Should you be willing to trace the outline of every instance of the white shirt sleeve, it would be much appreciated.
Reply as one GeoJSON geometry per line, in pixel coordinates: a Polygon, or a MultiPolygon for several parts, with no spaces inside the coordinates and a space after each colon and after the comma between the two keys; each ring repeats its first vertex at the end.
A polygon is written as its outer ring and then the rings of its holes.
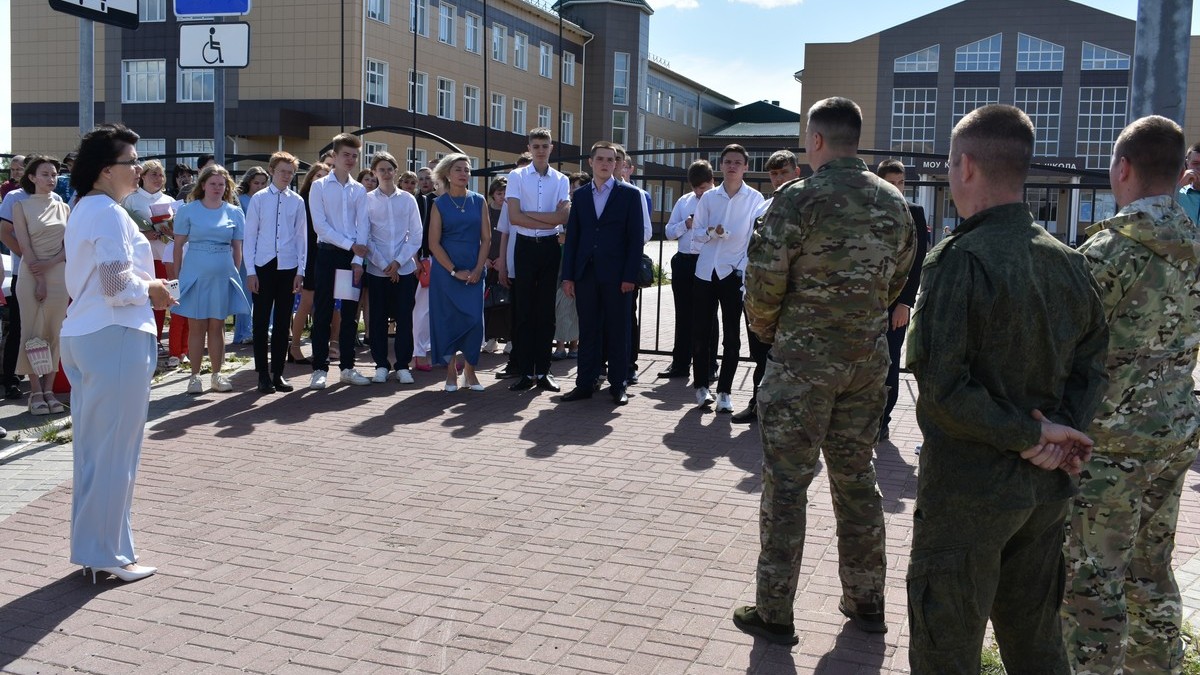
{"type": "Polygon", "coordinates": [[[259,236],[259,229],[262,225],[262,199],[255,198],[265,193],[269,194],[268,190],[264,189],[259,191],[256,195],[251,197],[248,201],[247,211],[245,215],[245,226],[243,248],[243,263],[247,272],[247,276],[257,276],[256,267],[256,256],[255,251],[259,236]]]}
{"type": "Polygon", "coordinates": [[[691,211],[688,207],[689,198],[693,196],[690,193],[679,198],[674,206],[668,221],[665,227],[665,235],[668,239],[675,240],[679,239],[687,230],[686,223],[688,217],[692,215],[691,211]]]}

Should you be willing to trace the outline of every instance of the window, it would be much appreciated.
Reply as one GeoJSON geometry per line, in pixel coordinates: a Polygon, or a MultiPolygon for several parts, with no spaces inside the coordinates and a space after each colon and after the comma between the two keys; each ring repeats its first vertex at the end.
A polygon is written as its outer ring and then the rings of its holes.
{"type": "Polygon", "coordinates": [[[1082,48],[1082,59],[1081,70],[1128,70],[1130,66],[1130,55],[1121,52],[1096,45],[1085,41],[1082,48]]]}
{"type": "Polygon", "coordinates": [[[507,48],[508,35],[506,27],[494,22],[492,32],[492,56],[493,60],[503,63],[508,63],[507,48]]]}
{"type": "Polygon", "coordinates": [[[452,5],[440,4],[439,9],[439,41],[452,46],[456,44],[456,8],[452,5]]]}
{"type": "Polygon", "coordinates": [[[559,137],[559,142],[570,145],[574,144],[573,139],[573,113],[569,112],[561,112],[561,125],[559,137]]]}
{"type": "Polygon", "coordinates": [[[383,106],[388,106],[388,63],[372,59],[366,59],[366,90],[365,97],[368,104],[383,106]]]}
{"type": "Polygon", "coordinates": [[[893,69],[894,73],[915,72],[937,72],[940,53],[940,45],[934,45],[895,59],[893,69]]]}
{"type": "Polygon", "coordinates": [[[664,201],[662,211],[668,211],[673,209],[675,203],[674,194],[674,188],[668,185],[665,189],[664,201]]]}
{"type": "Polygon", "coordinates": [[[550,106],[540,105],[538,106],[537,127],[550,128],[551,124],[551,110],[550,106]]]}
{"type": "Polygon", "coordinates": [[[575,55],[571,52],[563,52],[562,75],[562,80],[564,84],[571,86],[575,86],[575,55]]]}
{"type": "Polygon", "coordinates": [[[139,138],[135,146],[139,158],[145,159],[154,156],[163,156],[166,152],[166,139],[159,138],[157,139],[139,138]]]}
{"type": "Polygon", "coordinates": [[[166,0],[141,0],[138,4],[138,17],[140,23],[163,22],[166,20],[166,0]]]}
{"type": "Polygon", "coordinates": [[[388,146],[384,143],[365,141],[363,147],[363,151],[360,156],[362,164],[364,168],[369,168],[373,157],[378,154],[383,152],[387,152],[388,146]]]}
{"type": "Polygon", "coordinates": [[[985,87],[983,88],[954,88],[954,97],[952,127],[957,125],[965,115],[976,109],[985,105],[999,103],[999,87],[985,87]]]}
{"type": "Polygon", "coordinates": [[[477,15],[469,13],[465,15],[465,48],[467,52],[478,54],[482,51],[483,30],[481,18],[477,15]]]}
{"type": "Polygon", "coordinates": [[[628,126],[628,113],[625,111],[613,111],[612,116],[612,130],[611,137],[613,142],[625,146],[628,142],[627,134],[628,126]]]}
{"type": "MultiPolygon", "coordinates": [[[[660,138],[656,138],[654,149],[659,151],[663,150],[665,146],[664,139],[660,138]]],[[[664,156],[662,152],[656,152],[655,155],[655,160],[660,164],[665,164],[664,156]]]]}
{"type": "Polygon", "coordinates": [[[122,103],[165,103],[166,75],[165,59],[147,59],[145,60],[122,60],[122,103]]]}
{"type": "Polygon", "coordinates": [[[409,112],[415,112],[419,114],[427,114],[427,74],[409,70],[409,90],[410,95],[408,108],[409,112]]]}
{"type": "Polygon", "coordinates": [[[1022,33],[1018,33],[1017,71],[1063,71],[1064,48],[1054,43],[1036,38],[1022,33]]]}
{"type": "Polygon", "coordinates": [[[645,110],[650,110],[653,92],[651,87],[647,86],[645,89],[645,99],[644,103],[642,107],[645,110]]]}
{"type": "Polygon", "coordinates": [[[1104,169],[1108,167],[1113,144],[1117,136],[1127,123],[1128,103],[1128,87],[1123,87],[1080,87],[1076,155],[1085,158],[1086,169],[1104,169]]]}
{"type": "Polygon", "coordinates": [[[514,67],[523,70],[528,70],[528,37],[521,33],[515,33],[513,42],[514,50],[514,67]]]}
{"type": "MultiPolygon", "coordinates": [[[[485,188],[483,184],[483,176],[472,175],[469,185],[469,189],[476,192],[482,193],[485,188]]],[[[480,169],[482,165],[477,157],[469,157],[469,162],[472,170],[480,169]]]]}
{"type": "Polygon", "coordinates": [[[666,95],[666,109],[665,116],[672,120],[676,119],[674,104],[674,99],[673,95],[666,95]]]}
{"type": "Polygon", "coordinates": [[[477,125],[479,124],[480,105],[479,88],[471,85],[464,85],[464,111],[463,122],[468,124],[477,125]]]}
{"type": "Polygon", "coordinates": [[[674,150],[676,146],[674,141],[666,141],[666,150],[668,151],[665,156],[665,163],[669,166],[675,166],[676,164],[674,150]]]}
{"type": "Polygon", "coordinates": [[[186,156],[179,159],[195,169],[198,155],[203,154],[214,154],[214,142],[210,139],[177,139],[176,146],[176,154],[186,156]]]}
{"type": "Polygon", "coordinates": [[[614,52],[614,77],[613,100],[613,105],[628,105],[629,73],[630,62],[628,53],[618,52],[614,52]]]}
{"type": "Polygon", "coordinates": [[[539,73],[542,77],[549,78],[553,78],[553,49],[550,44],[543,42],[540,44],[539,57],[539,73]]]}
{"type": "MultiPolygon", "coordinates": [[[[649,151],[654,149],[654,137],[647,133],[644,137],[643,144],[641,149],[649,151]]],[[[642,155],[642,160],[646,162],[652,162],[656,161],[653,154],[642,155]]]]}
{"type": "Polygon", "coordinates": [[[527,101],[519,99],[513,99],[512,120],[512,132],[523,135],[527,133],[528,129],[526,125],[527,121],[526,113],[527,109],[527,101]]]}
{"type": "Polygon", "coordinates": [[[1002,34],[998,33],[987,38],[957,48],[955,52],[955,72],[995,72],[1000,70],[1000,61],[1002,45],[1002,34]]]}
{"type": "Polygon", "coordinates": [[[210,103],[214,101],[215,87],[215,72],[211,69],[177,69],[177,103],[210,103]]]}
{"type": "Polygon", "coordinates": [[[936,104],[937,92],[936,88],[899,88],[893,90],[892,131],[891,150],[919,152],[933,152],[936,117],[936,104]]]}
{"type": "Polygon", "coordinates": [[[429,33],[429,23],[428,19],[429,9],[429,5],[428,0],[410,0],[410,32],[415,32],[421,36],[428,37],[429,33]]]}
{"type": "Polygon", "coordinates": [[[453,120],[455,117],[455,85],[454,81],[441,77],[437,77],[437,116],[441,118],[453,120]]]}
{"type": "Polygon", "coordinates": [[[1080,190],[1078,218],[1081,223],[1090,223],[1111,218],[1116,212],[1115,199],[1110,191],[1092,190],[1091,192],[1080,190]]]}
{"type": "Polygon", "coordinates": [[[1035,128],[1035,140],[1034,155],[1056,157],[1059,151],[1059,137],[1062,91],[1061,87],[1019,87],[1014,90],[1014,105],[1024,111],[1030,118],[1035,128]]]}
{"type": "Polygon", "coordinates": [[[498,130],[505,130],[506,98],[503,94],[491,93],[490,121],[490,128],[498,130]]]}
{"type": "Polygon", "coordinates": [[[367,0],[367,18],[384,23],[389,23],[390,17],[390,0],[367,0]]]}
{"type": "Polygon", "coordinates": [[[409,147],[408,152],[409,162],[408,169],[414,172],[426,166],[426,151],[423,149],[409,147]]]}

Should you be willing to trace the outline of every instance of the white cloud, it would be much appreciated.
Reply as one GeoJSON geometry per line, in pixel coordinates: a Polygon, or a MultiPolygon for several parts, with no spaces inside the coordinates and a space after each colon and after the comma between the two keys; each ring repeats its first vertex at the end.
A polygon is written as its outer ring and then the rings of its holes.
{"type": "Polygon", "coordinates": [[[774,9],[782,7],[788,7],[802,4],[804,0],[732,0],[736,2],[753,5],[765,9],[774,9]]]}
{"type": "Polygon", "coordinates": [[[683,10],[697,9],[699,6],[698,0],[655,0],[653,6],[656,11],[661,9],[672,8],[683,10]]]}

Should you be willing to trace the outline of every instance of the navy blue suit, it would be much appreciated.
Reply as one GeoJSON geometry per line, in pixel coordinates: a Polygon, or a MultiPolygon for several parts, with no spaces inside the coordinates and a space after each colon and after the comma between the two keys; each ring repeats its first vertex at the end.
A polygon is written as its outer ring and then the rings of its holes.
{"type": "Polygon", "coordinates": [[[615,387],[623,386],[627,376],[633,293],[621,293],[622,282],[636,283],[643,245],[642,193],[634,187],[615,181],[601,215],[596,213],[594,201],[594,181],[575,190],[566,229],[566,242],[563,253],[562,280],[574,282],[580,333],[580,342],[576,385],[589,391],[601,374],[602,354],[619,355],[608,359],[607,379],[615,387]]]}

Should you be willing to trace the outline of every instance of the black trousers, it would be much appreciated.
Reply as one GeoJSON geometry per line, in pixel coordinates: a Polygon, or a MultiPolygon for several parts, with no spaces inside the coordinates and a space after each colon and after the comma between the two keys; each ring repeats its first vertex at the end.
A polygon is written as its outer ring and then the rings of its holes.
{"type": "Polygon", "coordinates": [[[556,236],[534,237],[518,235],[515,247],[514,261],[518,274],[514,282],[517,292],[514,300],[515,338],[513,353],[518,375],[526,376],[543,375],[550,373],[551,351],[555,328],[555,303],[561,257],[561,249],[556,236]]]}
{"type": "Polygon", "coordinates": [[[907,325],[894,330],[890,329],[891,311],[888,312],[889,329],[886,334],[889,349],[890,363],[885,382],[887,389],[887,398],[881,424],[881,431],[889,429],[891,414],[898,400],[899,377],[901,352],[906,333],[907,325]]]}
{"type": "MultiPolygon", "coordinates": [[[[693,324],[695,287],[698,280],[695,275],[696,264],[699,254],[676,253],[671,260],[672,277],[671,286],[675,310],[675,328],[670,369],[688,369],[694,349],[693,324]]],[[[710,322],[710,342],[715,345],[718,336],[717,321],[714,313],[710,322]]],[[[713,361],[713,370],[717,369],[713,361]]]]}
{"type": "MultiPolygon", "coordinates": [[[[730,393],[739,358],[741,325],[743,321],[742,279],[741,273],[735,270],[721,280],[714,272],[711,280],[696,279],[694,302],[693,326],[703,326],[715,320],[719,307],[722,327],[722,355],[717,387],[717,393],[730,393]]],[[[708,332],[700,331],[694,334],[694,345],[692,362],[693,370],[693,386],[697,388],[711,385],[711,364],[716,348],[715,341],[708,332]]]]}
{"type": "Polygon", "coordinates": [[[277,270],[277,259],[273,259],[264,266],[254,266],[260,288],[253,296],[253,313],[252,320],[255,369],[260,375],[282,375],[289,341],[289,333],[294,296],[293,289],[297,268],[277,270]],[[273,323],[274,329],[270,337],[270,369],[268,369],[268,326],[273,323]]]}
{"type": "Polygon", "coordinates": [[[630,295],[632,299],[630,303],[630,327],[629,348],[630,360],[628,373],[637,373],[637,362],[640,351],[640,334],[639,307],[641,300],[641,289],[635,289],[630,295]]]}
{"type": "MultiPolygon", "coordinates": [[[[575,283],[576,303],[579,319],[579,353],[576,386],[589,391],[602,373],[606,355],[629,354],[628,340],[631,332],[628,323],[634,293],[621,293],[620,282],[600,282],[596,280],[593,265],[589,264],[575,283]]],[[[613,386],[619,386],[628,378],[628,362],[622,358],[607,358],[607,379],[613,386]]]]}
{"type": "Polygon", "coordinates": [[[383,368],[399,370],[406,369],[413,356],[413,311],[418,280],[414,274],[401,274],[396,282],[387,277],[365,274],[364,279],[371,309],[369,319],[369,341],[371,354],[377,368],[383,368]],[[388,319],[396,320],[396,332],[394,340],[394,367],[388,360],[388,319]]]}
{"type": "Polygon", "coordinates": [[[20,310],[16,289],[19,277],[14,273],[11,283],[11,296],[7,298],[7,304],[9,316],[5,333],[2,359],[3,377],[3,383],[5,387],[18,385],[19,380],[15,372],[16,365],[21,347],[20,342],[21,329],[20,310]]]}
{"type": "Polygon", "coordinates": [[[749,325],[747,322],[747,328],[748,344],[751,357],[755,364],[753,375],[753,393],[750,405],[752,406],[756,403],[759,386],[765,372],[768,355],[770,351],[771,345],[763,342],[759,339],[753,331],[749,330],[749,325]]]}
{"type": "MultiPolygon", "coordinates": [[[[335,271],[339,269],[351,270],[352,252],[327,244],[318,244],[316,255],[313,324],[311,331],[313,371],[329,371],[329,345],[331,329],[330,325],[334,308],[334,285],[335,271]]],[[[354,368],[358,301],[341,300],[341,324],[339,336],[340,350],[340,369],[345,370],[354,368]]]]}

